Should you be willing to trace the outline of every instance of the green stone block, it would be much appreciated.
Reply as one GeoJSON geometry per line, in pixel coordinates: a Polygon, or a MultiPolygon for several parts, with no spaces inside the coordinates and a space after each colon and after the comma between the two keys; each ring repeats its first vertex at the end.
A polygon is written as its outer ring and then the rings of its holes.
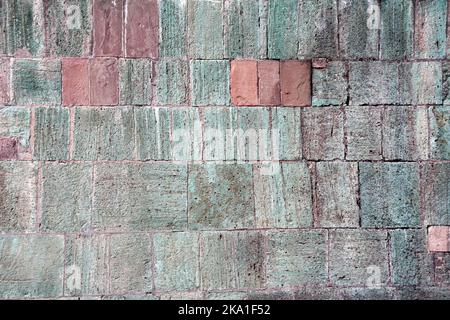
{"type": "Polygon", "coordinates": [[[159,3],[160,29],[161,38],[160,39],[160,51],[161,57],[183,57],[186,55],[187,47],[186,35],[187,21],[187,1],[173,0],[161,0],[159,3]]]}
{"type": "Polygon", "coordinates": [[[180,230],[185,228],[187,223],[186,204],[186,189],[187,179],[186,166],[167,163],[102,163],[95,166],[93,213],[92,222],[93,228],[101,230],[110,230],[141,231],[165,229],[170,230],[180,230]]]}
{"type": "Polygon", "coordinates": [[[416,2],[415,29],[415,57],[425,59],[434,59],[445,58],[446,54],[446,37],[447,15],[447,0],[425,0],[416,2]]]}
{"type": "Polygon", "coordinates": [[[46,52],[52,56],[89,56],[91,52],[91,33],[92,29],[91,24],[92,0],[59,0],[57,1],[47,1],[45,8],[45,15],[46,21],[45,25],[46,43],[46,52]]]}
{"type": "Polygon", "coordinates": [[[0,9],[0,15],[1,19],[0,26],[0,54],[12,56],[18,54],[25,56],[41,56],[44,52],[45,35],[44,26],[44,15],[42,3],[34,0],[10,0],[2,2],[0,9]]]}
{"type": "Polygon", "coordinates": [[[36,190],[37,170],[35,164],[31,162],[12,162],[0,161],[0,233],[5,232],[30,232],[35,231],[36,197],[36,190]]]}
{"type": "Polygon", "coordinates": [[[176,291],[191,290],[196,289],[200,286],[199,267],[199,235],[195,233],[168,233],[164,234],[158,234],[154,235],[153,241],[155,265],[155,289],[160,290],[167,291],[171,290],[176,291]]]}
{"type": "Polygon", "coordinates": [[[59,235],[22,235],[14,236],[11,235],[7,236],[0,236],[0,279],[0,297],[6,299],[31,298],[54,298],[62,296],[63,292],[64,252],[64,237],[59,235]]]}
{"type": "Polygon", "coordinates": [[[223,24],[224,20],[223,15],[223,6],[222,1],[187,0],[188,12],[188,28],[189,50],[189,57],[196,59],[222,59],[224,56],[224,45],[223,24]]]}
{"type": "Polygon", "coordinates": [[[343,300],[383,300],[381,301],[390,300],[396,300],[396,292],[394,288],[382,287],[380,288],[344,288],[340,290],[341,296],[343,300]]]}
{"type": "Polygon", "coordinates": [[[312,72],[312,105],[318,107],[332,105],[342,105],[346,104],[348,91],[346,63],[340,62],[329,62],[324,69],[314,68],[312,72]]]}
{"type": "Polygon", "coordinates": [[[267,38],[268,36],[268,59],[293,59],[297,58],[298,50],[298,0],[285,0],[281,1],[277,0],[269,0],[268,7],[267,38]]]}
{"type": "Polygon", "coordinates": [[[189,81],[188,62],[180,60],[160,60],[157,64],[157,105],[184,105],[188,103],[189,81]]]}
{"type": "Polygon", "coordinates": [[[311,182],[310,171],[305,163],[297,162],[285,162],[287,163],[276,164],[275,170],[268,171],[266,165],[259,165],[255,167],[254,174],[254,181],[256,213],[256,223],[258,228],[287,228],[312,227],[312,205],[311,182]]]}
{"type": "Polygon", "coordinates": [[[382,1],[381,4],[380,14],[381,19],[380,32],[380,54],[382,59],[396,59],[400,60],[406,58],[410,58],[413,50],[413,40],[414,28],[413,24],[414,18],[414,6],[413,1],[392,0],[390,1],[382,1]]]}
{"type": "Polygon", "coordinates": [[[152,97],[152,87],[151,83],[152,65],[151,60],[145,59],[119,59],[119,68],[120,80],[119,84],[120,100],[120,105],[150,105],[152,97]]]}
{"type": "Polygon", "coordinates": [[[0,108],[0,137],[12,137],[16,138],[22,148],[27,149],[30,144],[30,128],[31,110],[27,108],[11,107],[0,108]]]}
{"type": "Polygon", "coordinates": [[[323,231],[314,231],[316,230],[300,231],[296,230],[294,231],[269,231],[268,236],[267,261],[267,284],[269,288],[274,287],[327,284],[326,253],[326,233],[323,231]]]}
{"type": "Polygon", "coordinates": [[[272,160],[302,160],[301,117],[301,108],[276,107],[278,108],[271,108],[272,116],[272,160]]]}
{"type": "Polygon", "coordinates": [[[226,42],[226,57],[233,58],[264,58],[266,54],[266,31],[267,9],[263,0],[256,0],[252,1],[244,0],[232,0],[225,2],[225,8],[226,22],[225,26],[226,42]]]}
{"type": "Polygon", "coordinates": [[[383,286],[387,283],[389,274],[388,262],[387,233],[384,231],[370,230],[348,230],[342,229],[330,231],[329,265],[331,281],[334,285],[341,286],[383,286]]]}
{"type": "Polygon", "coordinates": [[[294,292],[294,300],[314,300],[312,301],[319,300],[342,300],[339,294],[340,292],[335,288],[323,286],[315,286],[313,287],[303,287],[295,291],[294,292]]]}
{"type": "Polygon", "coordinates": [[[437,107],[433,107],[429,110],[430,128],[431,158],[433,159],[450,160],[450,106],[441,106],[437,107]]]}
{"type": "Polygon", "coordinates": [[[449,194],[450,186],[450,163],[422,163],[420,169],[420,175],[425,183],[421,183],[422,207],[425,214],[425,226],[434,225],[450,225],[450,198],[449,194]]]}
{"type": "Polygon", "coordinates": [[[91,217],[92,171],[92,165],[87,163],[58,163],[48,162],[43,164],[42,175],[43,179],[42,198],[42,227],[44,231],[63,232],[80,232],[89,230],[91,217]]]}
{"type": "Polygon", "coordinates": [[[54,60],[44,60],[18,59],[14,61],[12,69],[12,83],[15,101],[16,105],[61,105],[61,65],[60,61],[54,60]]]}
{"type": "Polygon", "coordinates": [[[262,234],[257,232],[242,232],[206,232],[201,235],[202,250],[200,256],[200,269],[202,288],[209,290],[233,289],[248,288],[259,288],[264,287],[265,277],[264,263],[265,259],[265,255],[264,248],[265,240],[262,234]]]}
{"type": "Polygon", "coordinates": [[[254,226],[254,202],[252,174],[252,166],[249,164],[220,164],[209,163],[205,164],[194,164],[189,167],[188,188],[188,199],[189,227],[193,230],[232,229],[239,229],[250,228],[254,226]]]}
{"type": "Polygon", "coordinates": [[[197,161],[202,159],[202,124],[200,120],[200,114],[198,108],[172,108],[173,130],[172,137],[173,144],[172,159],[182,161],[197,161]]]}
{"type": "Polygon", "coordinates": [[[246,296],[246,300],[270,301],[279,300],[293,300],[294,296],[292,292],[288,290],[273,290],[267,291],[269,290],[265,291],[254,291],[248,292],[246,296]]]}
{"type": "Polygon", "coordinates": [[[405,286],[397,289],[397,299],[400,300],[443,300],[447,301],[450,300],[450,289],[443,287],[421,287],[409,286],[405,286]]]}
{"type": "Polygon", "coordinates": [[[310,0],[299,2],[299,15],[298,19],[299,23],[298,29],[299,49],[299,59],[305,59],[314,57],[331,58],[336,58],[338,55],[338,25],[337,4],[337,0],[324,0],[320,1],[310,0]]]}
{"type": "Polygon", "coordinates": [[[377,1],[367,0],[369,1],[353,0],[339,0],[339,9],[338,13],[340,18],[339,29],[340,36],[339,40],[340,44],[341,56],[347,59],[372,58],[378,58],[379,32],[379,23],[376,12],[378,6],[377,1]]]}
{"type": "Polygon", "coordinates": [[[417,163],[359,163],[359,170],[360,189],[361,205],[361,221],[362,227],[369,228],[412,227],[420,227],[419,198],[419,169],[417,163]]]}
{"type": "Polygon", "coordinates": [[[228,105],[230,101],[229,86],[230,66],[228,60],[193,60],[191,64],[192,102],[193,106],[206,106],[210,105],[213,106],[228,105]]]}
{"type": "Polygon", "coordinates": [[[68,160],[69,156],[69,110],[66,108],[43,108],[35,108],[35,124],[34,133],[35,137],[34,148],[34,160],[68,160]]]}
{"type": "Polygon", "coordinates": [[[112,108],[88,108],[76,108],[75,112],[74,131],[74,151],[73,158],[76,160],[130,160],[134,158],[135,142],[135,124],[134,109],[130,107],[112,108]]]}
{"type": "Polygon", "coordinates": [[[443,78],[441,62],[432,61],[428,62],[421,62],[403,63],[399,65],[399,86],[400,103],[405,104],[419,105],[428,104],[441,104],[443,100],[442,92],[443,92],[442,80],[443,78]]]}

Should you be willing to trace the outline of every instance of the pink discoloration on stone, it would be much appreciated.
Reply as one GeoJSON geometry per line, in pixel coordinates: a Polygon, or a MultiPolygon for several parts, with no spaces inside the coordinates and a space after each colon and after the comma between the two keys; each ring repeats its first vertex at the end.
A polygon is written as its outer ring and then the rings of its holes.
{"type": "Polygon", "coordinates": [[[450,252],[450,226],[432,226],[428,228],[428,248],[430,252],[450,252]]]}
{"type": "Polygon", "coordinates": [[[286,106],[311,106],[311,71],[310,62],[290,60],[292,61],[282,61],[280,67],[281,98],[282,104],[286,106]]]}
{"type": "Polygon", "coordinates": [[[89,63],[88,59],[76,58],[68,58],[62,60],[62,87],[63,104],[64,106],[83,105],[89,105],[89,63]]]}
{"type": "Polygon", "coordinates": [[[0,105],[8,104],[10,101],[10,95],[9,91],[10,85],[10,59],[8,58],[4,58],[0,59],[0,105]]]}
{"type": "Polygon", "coordinates": [[[232,103],[235,105],[244,105],[249,106],[258,104],[257,90],[257,61],[235,60],[231,62],[231,89],[232,103]]]}
{"type": "Polygon", "coordinates": [[[119,100],[118,88],[119,84],[118,64],[116,58],[96,58],[90,61],[90,100],[92,105],[117,105],[119,100]]]}
{"type": "Polygon", "coordinates": [[[15,138],[5,137],[0,137],[0,160],[14,160],[18,158],[18,151],[17,142],[15,138]]]}
{"type": "Polygon", "coordinates": [[[259,100],[259,105],[278,105],[281,103],[280,96],[280,82],[279,65],[279,61],[264,60],[258,62],[259,100]]]}
{"type": "Polygon", "coordinates": [[[107,0],[94,0],[93,13],[94,56],[120,56],[122,52],[122,33],[123,11],[123,0],[117,0],[113,1],[107,0]]]}
{"type": "Polygon", "coordinates": [[[312,64],[313,68],[319,69],[323,69],[327,67],[328,63],[328,60],[325,58],[324,58],[313,59],[312,64]]]}
{"type": "Polygon", "coordinates": [[[158,58],[158,28],[159,22],[158,5],[156,0],[134,0],[127,2],[126,38],[126,55],[129,57],[149,57],[154,59],[158,58]]]}

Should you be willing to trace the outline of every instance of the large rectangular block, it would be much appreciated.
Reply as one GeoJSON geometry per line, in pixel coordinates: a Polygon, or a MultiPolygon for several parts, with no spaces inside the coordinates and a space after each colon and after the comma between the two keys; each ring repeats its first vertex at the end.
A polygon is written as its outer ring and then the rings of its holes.
{"type": "Polygon", "coordinates": [[[175,291],[192,290],[196,289],[200,286],[199,265],[199,235],[195,233],[168,233],[164,234],[155,234],[153,240],[155,263],[155,289],[163,291],[175,291]]]}
{"type": "Polygon", "coordinates": [[[258,228],[287,228],[312,227],[312,206],[311,183],[310,171],[305,163],[290,162],[286,163],[276,164],[276,169],[271,172],[267,172],[267,167],[264,165],[255,166],[254,173],[254,180],[256,215],[256,224],[258,228]]]}
{"type": "Polygon", "coordinates": [[[414,160],[427,159],[429,150],[428,143],[428,112],[426,108],[420,107],[389,106],[385,108],[383,116],[383,125],[382,129],[383,133],[383,158],[389,160],[414,160]]]}
{"type": "Polygon", "coordinates": [[[222,59],[224,56],[224,51],[223,12],[223,5],[222,1],[212,0],[214,1],[192,0],[187,1],[188,11],[188,28],[189,50],[189,55],[191,58],[204,59],[222,59]]]}
{"type": "Polygon", "coordinates": [[[93,52],[94,56],[120,56],[122,52],[123,16],[124,16],[124,1],[122,0],[113,1],[103,0],[93,0],[93,52]]]}
{"type": "Polygon", "coordinates": [[[383,108],[381,107],[369,106],[361,106],[357,107],[349,107],[345,108],[346,120],[347,146],[347,152],[346,159],[351,160],[378,160],[382,159],[382,130],[383,108]]]}
{"type": "Polygon", "coordinates": [[[279,61],[275,60],[259,60],[258,63],[258,92],[259,104],[264,105],[281,105],[280,84],[280,65],[279,61]]]}
{"type": "Polygon", "coordinates": [[[34,160],[68,160],[69,156],[69,110],[66,108],[46,108],[42,107],[34,109],[35,115],[35,122],[34,135],[35,139],[34,144],[34,160]]]}
{"type": "Polygon", "coordinates": [[[90,76],[89,80],[90,90],[90,103],[94,106],[106,106],[117,105],[119,102],[119,75],[118,60],[115,58],[95,58],[90,61],[90,76]]]}
{"type": "Polygon", "coordinates": [[[307,61],[300,61],[292,60],[290,61],[282,61],[280,64],[280,76],[281,98],[282,105],[287,106],[311,106],[311,64],[307,61]]]}
{"type": "Polygon", "coordinates": [[[60,61],[54,60],[15,59],[12,68],[12,82],[15,104],[20,105],[61,105],[61,65],[60,61]]]}
{"type": "Polygon", "coordinates": [[[200,120],[200,113],[198,108],[188,108],[173,108],[172,111],[173,126],[172,139],[173,146],[172,155],[172,159],[181,161],[202,160],[202,124],[200,120]]]}
{"type": "Polygon", "coordinates": [[[323,160],[344,159],[344,119],[343,112],[338,108],[331,107],[329,108],[305,108],[302,113],[302,123],[303,149],[304,157],[309,160],[323,160]]]}
{"type": "Polygon", "coordinates": [[[84,105],[85,106],[89,105],[90,100],[89,83],[89,60],[84,58],[67,58],[62,60],[62,105],[65,106],[84,105]]]}
{"type": "Polygon", "coordinates": [[[120,105],[150,105],[152,97],[152,86],[151,82],[152,74],[152,64],[151,60],[145,59],[119,59],[119,90],[120,94],[119,101],[120,105]]]}
{"type": "Polygon", "coordinates": [[[271,109],[272,121],[272,159],[275,160],[300,160],[302,157],[302,145],[301,122],[301,108],[276,107],[271,109]]]}
{"type": "Polygon", "coordinates": [[[194,106],[221,105],[228,105],[230,101],[229,86],[230,66],[228,60],[193,60],[191,63],[191,74],[192,96],[192,103],[194,106]]]}
{"type": "Polygon", "coordinates": [[[30,232],[35,231],[36,196],[37,170],[34,163],[30,162],[6,162],[0,161],[0,232],[30,232]]]}
{"type": "Polygon", "coordinates": [[[429,109],[430,133],[430,138],[431,158],[434,159],[450,160],[450,106],[441,106],[439,107],[433,107],[429,109]]]}
{"type": "Polygon", "coordinates": [[[446,46],[447,6],[447,1],[443,0],[425,0],[425,1],[416,1],[415,22],[415,57],[424,59],[443,58],[446,56],[446,46]]]}
{"type": "Polygon", "coordinates": [[[422,209],[425,213],[425,225],[450,225],[450,163],[424,163],[420,165],[421,187],[420,196],[421,194],[421,205],[422,209]]]}
{"type": "Polygon", "coordinates": [[[47,1],[44,6],[45,10],[45,17],[46,53],[52,56],[89,56],[91,53],[92,0],[59,0],[55,1],[47,1]]]}
{"type": "Polygon", "coordinates": [[[335,285],[340,286],[381,286],[387,283],[389,274],[388,261],[387,235],[386,231],[364,230],[334,230],[330,232],[330,250],[329,254],[331,282],[335,285]]]}
{"type": "Polygon", "coordinates": [[[24,235],[20,236],[0,236],[0,271],[0,297],[7,299],[14,299],[28,297],[56,298],[63,294],[64,251],[64,237],[59,235],[24,235]]]}
{"type": "Polygon", "coordinates": [[[342,62],[328,62],[325,68],[312,68],[312,105],[315,106],[340,105],[344,105],[347,101],[348,89],[346,64],[342,62]]]}
{"type": "Polygon", "coordinates": [[[188,189],[188,201],[189,227],[194,230],[229,229],[240,229],[254,227],[254,202],[252,174],[252,166],[249,164],[220,164],[208,163],[206,164],[195,164],[189,166],[188,189]]]}
{"type": "Polygon", "coordinates": [[[186,56],[187,48],[186,30],[187,26],[187,0],[164,0],[159,2],[160,30],[161,35],[160,38],[160,53],[161,57],[176,57],[180,58],[186,56]]]}
{"type": "Polygon", "coordinates": [[[130,160],[134,158],[135,140],[135,126],[134,109],[129,107],[115,108],[76,108],[75,113],[74,127],[73,158],[76,160],[130,160]]]}
{"type": "Polygon", "coordinates": [[[358,169],[357,164],[353,163],[331,162],[318,162],[315,167],[314,185],[315,187],[316,222],[318,227],[359,227],[358,187],[358,169]]]}
{"type": "Polygon", "coordinates": [[[19,148],[25,150],[29,148],[30,144],[30,131],[31,111],[29,108],[11,107],[4,107],[0,109],[0,137],[10,137],[16,139],[19,145],[19,148]]]}
{"type": "Polygon", "coordinates": [[[42,227],[45,231],[62,232],[76,232],[87,231],[90,227],[91,211],[92,178],[93,172],[92,165],[85,163],[60,163],[48,162],[43,164],[42,173],[43,184],[42,191],[42,222],[41,220],[42,227]]]}
{"type": "Polygon", "coordinates": [[[441,62],[433,61],[423,62],[401,63],[399,66],[399,103],[406,104],[420,105],[427,104],[441,104],[443,99],[442,92],[442,81],[443,77],[442,72],[442,66],[441,62]]]}
{"type": "Polygon", "coordinates": [[[190,88],[189,83],[189,66],[187,61],[181,60],[160,60],[157,64],[157,105],[187,105],[189,93],[190,88]]]}
{"type": "Polygon", "coordinates": [[[230,83],[230,87],[232,103],[235,105],[244,106],[248,106],[259,105],[258,96],[257,61],[253,60],[231,60],[230,83]]]}
{"type": "Polygon", "coordinates": [[[309,231],[272,231],[267,234],[268,238],[267,259],[267,283],[268,287],[296,286],[326,284],[327,282],[326,257],[326,233],[322,231],[307,230],[309,231]]]}
{"type": "Polygon", "coordinates": [[[10,90],[11,83],[10,74],[11,62],[9,58],[0,58],[0,105],[8,105],[10,102],[11,95],[10,90]]]}
{"type": "Polygon", "coordinates": [[[264,260],[265,262],[265,239],[263,234],[252,231],[248,232],[204,232],[201,237],[202,249],[200,255],[200,269],[202,288],[209,290],[255,288],[264,287],[265,279],[264,260]]]}
{"type": "Polygon", "coordinates": [[[142,231],[159,229],[180,230],[186,226],[186,195],[187,176],[186,166],[173,164],[139,163],[105,163],[95,165],[93,213],[92,222],[94,229],[109,230],[142,231]],[[112,193],[116,196],[111,198],[112,193]]]}
{"type": "Polygon", "coordinates": [[[419,200],[419,169],[417,163],[359,163],[359,170],[360,191],[361,203],[361,221],[362,227],[371,228],[406,227],[420,227],[419,200]]]}
{"type": "Polygon", "coordinates": [[[268,5],[268,23],[267,27],[268,47],[268,59],[292,59],[297,58],[298,50],[298,9],[299,5],[297,0],[287,0],[283,1],[273,0],[269,0],[268,5]]]}

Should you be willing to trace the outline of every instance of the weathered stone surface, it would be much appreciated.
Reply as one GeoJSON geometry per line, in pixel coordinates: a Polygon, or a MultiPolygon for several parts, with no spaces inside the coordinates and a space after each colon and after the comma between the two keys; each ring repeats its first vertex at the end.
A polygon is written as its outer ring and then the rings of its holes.
{"type": "Polygon", "coordinates": [[[223,5],[222,1],[212,0],[214,1],[192,0],[187,1],[188,13],[188,29],[189,51],[189,57],[196,59],[223,59],[225,51],[224,46],[223,23],[223,5]]]}
{"type": "Polygon", "coordinates": [[[428,113],[426,108],[420,107],[389,106],[384,109],[382,130],[383,132],[383,157],[387,160],[409,160],[414,161],[422,159],[427,159],[429,150],[428,143],[428,113]]]}
{"type": "Polygon", "coordinates": [[[279,61],[273,60],[262,60],[258,62],[258,90],[259,88],[258,96],[260,105],[281,105],[280,86],[280,65],[279,61]]]}
{"type": "Polygon", "coordinates": [[[195,60],[191,62],[191,74],[192,96],[192,104],[195,106],[218,105],[228,105],[230,100],[229,93],[229,84],[230,66],[228,60],[195,60]]]}
{"type": "MultiPolygon", "coordinates": [[[[440,253],[434,254],[434,284],[443,287],[447,287],[450,283],[450,277],[449,273],[450,269],[450,255],[447,251],[447,253],[440,253]]],[[[449,246],[450,244],[450,236],[449,238],[449,246]]]]}
{"type": "Polygon", "coordinates": [[[383,110],[381,107],[367,106],[361,106],[357,107],[349,107],[345,108],[346,120],[347,146],[347,152],[346,159],[351,160],[378,160],[382,159],[382,126],[383,110]]]}
{"type": "Polygon", "coordinates": [[[358,188],[358,169],[357,164],[353,163],[329,162],[319,162],[316,164],[314,181],[316,202],[315,203],[317,211],[316,222],[319,227],[359,227],[358,188]]]}
{"type": "Polygon", "coordinates": [[[421,205],[422,209],[425,213],[425,225],[450,225],[450,163],[424,163],[420,165],[421,188],[420,192],[421,198],[421,205]]]}
{"type": "Polygon", "coordinates": [[[15,138],[7,137],[0,137],[0,160],[16,160],[18,157],[18,152],[17,141],[15,138]]]}
{"type": "Polygon", "coordinates": [[[431,252],[450,252],[450,226],[429,226],[428,229],[428,250],[431,252]]]}
{"type": "Polygon", "coordinates": [[[344,159],[344,119],[342,111],[338,108],[331,107],[329,108],[308,108],[303,110],[302,115],[303,154],[306,159],[311,160],[323,160],[344,159]]]}
{"type": "Polygon", "coordinates": [[[255,166],[254,173],[254,180],[256,215],[256,224],[258,228],[287,228],[312,227],[312,208],[311,179],[309,169],[305,163],[295,163],[284,163],[278,164],[277,170],[268,174],[264,165],[255,166]]]}
{"type": "Polygon", "coordinates": [[[254,227],[254,203],[252,175],[252,166],[248,164],[220,164],[208,163],[206,164],[195,164],[189,166],[188,188],[188,201],[189,227],[194,230],[229,229],[240,229],[254,227]]]}
{"type": "Polygon", "coordinates": [[[361,203],[361,222],[363,227],[375,228],[402,227],[420,227],[419,206],[419,174],[418,165],[414,163],[359,163],[359,170],[360,191],[361,203]]]}
{"type": "Polygon", "coordinates": [[[119,59],[119,73],[120,77],[119,86],[120,96],[119,101],[120,105],[150,105],[152,97],[152,87],[151,83],[152,71],[152,64],[151,60],[145,59],[119,59]]]}
{"type": "Polygon", "coordinates": [[[294,300],[340,300],[342,299],[339,294],[339,291],[335,288],[323,286],[314,286],[310,287],[306,286],[294,292],[294,300]]]}
{"type": "Polygon", "coordinates": [[[188,101],[189,91],[189,83],[188,62],[181,60],[160,60],[157,64],[157,105],[186,105],[188,101]]]}
{"type": "Polygon", "coordinates": [[[105,0],[94,0],[93,7],[93,40],[94,44],[93,49],[94,56],[120,56],[122,52],[123,15],[124,5],[124,0],[111,1],[105,0]]]}
{"type": "Polygon", "coordinates": [[[378,58],[378,36],[379,32],[378,27],[379,23],[376,12],[378,7],[378,2],[373,0],[339,0],[339,10],[340,24],[339,24],[341,56],[348,59],[369,58],[378,58]]]}
{"type": "Polygon", "coordinates": [[[129,160],[133,159],[135,146],[134,140],[135,134],[135,128],[134,109],[129,107],[115,108],[87,108],[76,108],[75,112],[74,129],[74,147],[73,159],[78,160],[129,160]]]}
{"type": "Polygon", "coordinates": [[[231,100],[234,105],[246,106],[258,105],[258,91],[257,60],[232,60],[231,63],[230,79],[231,93],[231,100]]]}
{"type": "Polygon", "coordinates": [[[311,62],[291,60],[293,61],[282,61],[280,64],[280,74],[281,96],[281,101],[284,106],[311,106],[311,62]]]}
{"type": "Polygon", "coordinates": [[[60,61],[54,60],[43,60],[21,59],[16,59],[13,64],[12,73],[12,80],[14,96],[14,100],[17,105],[61,105],[61,65],[60,61]]]}
{"type": "MultiPolygon", "coordinates": [[[[448,105],[450,105],[450,62],[443,61],[442,64],[442,94],[443,104],[448,105]]],[[[449,42],[449,48],[450,46],[450,40],[449,42]]],[[[450,5],[449,7],[449,12],[450,10],[450,5]]]]}
{"type": "Polygon", "coordinates": [[[30,131],[30,125],[31,113],[30,109],[26,108],[14,107],[7,107],[3,108],[0,108],[0,137],[6,137],[15,138],[19,144],[19,148],[23,149],[27,149],[29,147],[30,131]]]}
{"type": "Polygon", "coordinates": [[[172,139],[173,144],[172,157],[173,160],[188,161],[197,161],[202,159],[202,125],[200,119],[199,108],[191,108],[173,108],[172,111],[173,126],[172,139]]]}
{"type": "Polygon", "coordinates": [[[46,108],[43,107],[35,109],[34,148],[34,160],[68,160],[69,156],[69,110],[66,108],[46,108]]]}
{"type": "Polygon", "coordinates": [[[91,105],[98,106],[102,106],[117,105],[119,101],[119,79],[118,60],[115,58],[95,58],[90,61],[90,99],[91,105]]]}
{"type": "Polygon", "coordinates": [[[337,0],[325,0],[319,1],[309,0],[299,2],[298,32],[299,40],[299,50],[298,55],[300,59],[315,57],[320,57],[333,58],[338,56],[338,29],[337,0]]]}
{"type": "Polygon", "coordinates": [[[268,59],[293,59],[297,57],[298,49],[298,0],[292,0],[280,1],[274,0],[268,0],[268,23],[267,27],[268,47],[268,59]]]}
{"type": "Polygon", "coordinates": [[[44,7],[45,13],[45,17],[46,53],[51,56],[90,56],[91,50],[92,0],[61,0],[59,1],[45,1],[44,7]]]}
{"type": "Polygon", "coordinates": [[[90,227],[91,215],[92,171],[92,165],[87,163],[57,163],[49,162],[43,164],[42,175],[43,182],[42,193],[42,227],[44,231],[63,232],[76,232],[87,231],[90,227]]]}
{"type": "Polygon", "coordinates": [[[307,231],[272,231],[268,233],[267,270],[267,283],[268,287],[296,286],[303,285],[326,284],[327,280],[326,261],[326,235],[324,231],[316,231],[311,230],[307,231]]]}
{"type": "Polygon", "coordinates": [[[440,62],[432,61],[428,62],[421,62],[403,63],[399,65],[399,103],[416,105],[425,104],[441,104],[443,99],[442,94],[442,66],[440,62]]]}
{"type": "Polygon", "coordinates": [[[274,289],[276,290],[264,291],[253,291],[248,293],[246,297],[246,300],[270,301],[275,300],[293,300],[294,296],[292,292],[287,290],[280,290],[274,289]]]}
{"type": "Polygon", "coordinates": [[[153,241],[155,262],[155,289],[165,291],[173,290],[176,291],[191,290],[200,287],[199,264],[199,235],[195,233],[168,233],[166,234],[156,234],[153,241]]]}
{"type": "Polygon", "coordinates": [[[411,287],[405,286],[397,289],[397,299],[402,300],[446,300],[446,301],[450,299],[450,291],[448,288],[438,287],[411,287]]]}
{"type": "Polygon", "coordinates": [[[80,58],[67,58],[62,60],[62,103],[64,106],[85,105],[89,105],[90,100],[89,83],[89,60],[80,58]]]}
{"type": "Polygon", "coordinates": [[[450,160],[450,106],[442,106],[440,107],[434,107],[429,109],[430,133],[430,138],[431,158],[434,159],[450,160]]]}
{"type": "Polygon", "coordinates": [[[345,62],[328,62],[325,68],[316,68],[312,69],[312,106],[343,105],[347,102],[348,86],[346,77],[347,73],[345,62]]]}
{"type": "Polygon", "coordinates": [[[176,57],[180,58],[185,56],[187,51],[187,41],[186,37],[187,19],[187,1],[170,0],[159,1],[159,10],[161,35],[160,44],[160,53],[161,57],[176,57]]]}
{"type": "Polygon", "coordinates": [[[272,109],[272,144],[273,142],[272,151],[272,160],[300,160],[302,157],[302,145],[301,122],[301,108],[296,108],[278,107],[272,109]]]}
{"type": "MultiPolygon", "coordinates": [[[[5,232],[30,232],[35,231],[36,192],[36,180],[37,170],[34,163],[30,162],[8,162],[0,161],[0,233],[5,232]]],[[[1,289],[1,281],[0,286],[1,289]]]]}
{"type": "Polygon", "coordinates": [[[183,229],[186,225],[186,185],[187,181],[186,166],[174,164],[150,163],[103,163],[95,165],[93,213],[92,222],[94,229],[105,230],[143,231],[159,229],[178,230],[183,229]]]}
{"type": "Polygon", "coordinates": [[[396,292],[394,288],[386,287],[381,287],[379,288],[376,287],[372,288],[341,288],[340,292],[342,299],[347,300],[384,300],[382,301],[389,300],[396,300],[396,292]]]}
{"type": "Polygon", "coordinates": [[[264,266],[265,256],[264,252],[265,244],[265,239],[262,234],[254,231],[246,232],[209,232],[203,233],[201,237],[202,249],[200,255],[200,269],[202,288],[210,290],[252,288],[260,288],[264,286],[265,278],[264,266]]]}
{"type": "Polygon", "coordinates": [[[418,58],[430,59],[437,58],[444,58],[446,54],[446,43],[447,1],[443,0],[426,0],[416,2],[415,21],[415,57],[418,58]]]}
{"type": "Polygon", "coordinates": [[[9,58],[0,58],[0,105],[5,105],[9,104],[11,95],[10,94],[10,69],[11,63],[9,58]]]}
{"type": "Polygon", "coordinates": [[[357,286],[382,285],[387,283],[389,274],[388,273],[387,236],[386,231],[365,230],[334,230],[330,232],[330,247],[329,252],[331,281],[334,285],[341,286],[357,286]]]}
{"type": "Polygon", "coordinates": [[[0,297],[10,299],[39,297],[54,298],[61,296],[63,292],[64,250],[64,237],[59,235],[24,235],[20,236],[0,236],[0,271],[0,297]]]}

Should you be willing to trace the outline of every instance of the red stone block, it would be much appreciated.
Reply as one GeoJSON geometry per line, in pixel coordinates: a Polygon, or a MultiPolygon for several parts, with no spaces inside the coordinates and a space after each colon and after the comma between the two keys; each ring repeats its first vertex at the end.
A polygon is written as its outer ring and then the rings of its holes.
{"type": "Polygon", "coordinates": [[[279,68],[280,66],[279,61],[268,60],[264,60],[258,62],[259,100],[259,105],[278,105],[281,103],[280,98],[280,77],[279,68]]]}
{"type": "Polygon", "coordinates": [[[450,252],[450,226],[432,226],[428,228],[428,248],[430,252],[450,252]]]}
{"type": "Polygon", "coordinates": [[[158,49],[159,35],[158,27],[159,23],[158,6],[157,0],[135,0],[131,1],[127,1],[126,38],[126,53],[127,57],[133,57],[137,58],[146,57],[157,59],[158,57],[158,49]]]}
{"type": "Polygon", "coordinates": [[[232,103],[235,105],[241,105],[250,106],[258,104],[258,99],[257,95],[258,91],[257,87],[258,83],[257,76],[257,61],[235,60],[231,62],[231,91],[232,103]]]}
{"type": "Polygon", "coordinates": [[[120,56],[122,53],[122,35],[123,13],[123,0],[95,0],[93,6],[93,22],[94,52],[94,56],[120,56]]]}
{"type": "Polygon", "coordinates": [[[311,106],[311,67],[309,61],[299,61],[291,60],[289,61],[282,61],[280,67],[281,98],[282,104],[286,106],[311,106]]]}
{"type": "Polygon", "coordinates": [[[118,63],[116,58],[96,58],[91,60],[90,65],[90,99],[91,105],[117,105],[119,100],[119,82],[118,63]]]}
{"type": "Polygon", "coordinates": [[[10,101],[10,92],[9,94],[10,86],[10,59],[8,58],[4,58],[0,59],[0,105],[8,104],[10,101]]]}
{"type": "Polygon", "coordinates": [[[17,142],[15,138],[7,137],[0,137],[0,160],[14,160],[18,158],[18,153],[17,142]]]}
{"type": "Polygon", "coordinates": [[[83,105],[89,105],[89,60],[81,58],[67,58],[62,60],[62,92],[63,104],[64,106],[83,105]]]}

